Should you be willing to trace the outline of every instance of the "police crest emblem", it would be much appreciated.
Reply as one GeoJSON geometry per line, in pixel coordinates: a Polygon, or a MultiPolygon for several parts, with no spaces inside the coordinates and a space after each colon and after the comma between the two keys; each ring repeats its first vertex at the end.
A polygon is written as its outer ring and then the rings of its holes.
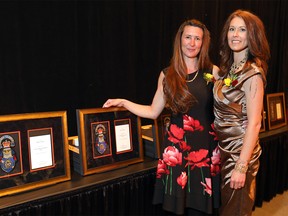
{"type": "Polygon", "coordinates": [[[2,170],[7,173],[10,173],[15,167],[17,160],[16,154],[14,150],[13,151],[13,147],[15,147],[15,142],[13,138],[9,135],[3,135],[0,139],[0,165],[2,170]]]}
{"type": "Polygon", "coordinates": [[[100,125],[97,125],[95,129],[96,141],[95,146],[97,150],[100,154],[103,154],[106,150],[107,149],[106,136],[105,137],[106,130],[105,126],[102,124],[98,124],[100,125]]]}

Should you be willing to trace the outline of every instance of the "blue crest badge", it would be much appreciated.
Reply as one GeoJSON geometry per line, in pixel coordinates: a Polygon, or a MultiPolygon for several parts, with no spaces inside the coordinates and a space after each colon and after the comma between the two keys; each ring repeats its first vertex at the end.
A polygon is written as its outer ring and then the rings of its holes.
{"type": "Polygon", "coordinates": [[[105,136],[106,130],[105,126],[103,124],[99,124],[95,129],[96,141],[96,148],[99,153],[102,154],[106,151],[107,147],[106,138],[105,136]]]}
{"type": "Polygon", "coordinates": [[[13,157],[10,157],[6,158],[2,158],[1,164],[1,168],[4,172],[9,173],[14,169],[15,165],[15,161],[13,157]]]}

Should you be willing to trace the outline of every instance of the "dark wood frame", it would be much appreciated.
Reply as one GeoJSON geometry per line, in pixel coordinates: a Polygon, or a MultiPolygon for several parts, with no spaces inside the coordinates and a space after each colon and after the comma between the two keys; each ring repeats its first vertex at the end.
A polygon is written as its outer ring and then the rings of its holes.
{"type": "Polygon", "coordinates": [[[113,108],[98,108],[76,109],[79,144],[79,154],[74,156],[74,160],[79,161],[78,165],[75,169],[75,171],[84,176],[90,174],[99,173],[127,166],[131,164],[142,162],[144,158],[141,133],[141,122],[140,118],[127,110],[122,108],[111,107],[113,108]],[[110,128],[106,128],[109,130],[111,149],[112,154],[104,157],[93,158],[93,152],[92,148],[94,148],[92,141],[91,124],[95,122],[104,122],[109,121],[110,128]],[[115,122],[128,119],[131,124],[129,127],[132,147],[131,150],[123,152],[117,154],[116,149],[116,139],[115,134],[116,128],[116,124],[115,122]]]}
{"type": "Polygon", "coordinates": [[[286,109],[285,96],[284,92],[280,92],[278,93],[274,93],[268,94],[266,95],[268,116],[268,124],[269,130],[272,130],[287,125],[286,109]]]}
{"type": "MultiPolygon", "coordinates": [[[[3,134],[18,131],[19,135],[21,155],[19,153],[17,163],[23,164],[22,170],[17,176],[10,175],[6,178],[1,178],[0,181],[1,186],[0,193],[0,197],[2,196],[9,195],[43,187],[66,181],[71,179],[68,140],[67,117],[66,111],[55,111],[51,112],[28,113],[5,115],[0,116],[0,133],[3,134]],[[29,131],[40,130],[44,128],[52,128],[51,136],[53,136],[53,143],[51,142],[53,153],[53,165],[48,167],[44,167],[41,169],[30,170],[30,153],[28,144],[30,139],[29,135],[29,131]]],[[[0,171],[3,175],[3,170],[0,171]]]]}
{"type": "Polygon", "coordinates": [[[93,146],[96,145],[97,136],[95,131],[99,125],[100,127],[103,126],[104,128],[104,136],[106,137],[107,145],[107,150],[105,154],[102,154],[97,151],[96,148],[92,148],[93,152],[93,158],[95,159],[103,157],[111,156],[112,155],[111,144],[110,124],[109,120],[104,122],[95,122],[91,123],[91,142],[93,146]]]}
{"type": "MultiPolygon", "coordinates": [[[[8,167],[12,169],[11,170],[8,176],[5,172],[0,172],[0,181],[1,183],[1,179],[10,178],[13,176],[15,176],[23,174],[22,152],[22,151],[21,132],[19,131],[10,131],[8,132],[0,133],[0,140],[1,144],[4,137],[11,139],[9,140],[12,140],[14,146],[10,148],[10,151],[13,156],[15,159],[13,159],[15,163],[14,168],[8,167]]],[[[3,155],[2,148],[2,143],[0,149],[1,159],[1,170],[3,165],[4,167],[5,162],[6,161],[2,159],[3,155]]],[[[10,161],[11,166],[13,166],[11,162],[10,161]]]]}

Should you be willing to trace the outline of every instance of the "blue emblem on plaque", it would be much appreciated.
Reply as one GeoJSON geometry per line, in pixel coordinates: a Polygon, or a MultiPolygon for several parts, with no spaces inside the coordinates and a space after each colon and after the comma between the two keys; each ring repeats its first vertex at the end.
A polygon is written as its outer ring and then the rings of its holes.
{"type": "Polygon", "coordinates": [[[14,169],[15,165],[15,161],[13,157],[8,157],[10,158],[2,158],[1,169],[7,173],[9,173],[14,169]]]}
{"type": "Polygon", "coordinates": [[[99,153],[102,154],[106,151],[107,147],[106,139],[105,135],[106,129],[104,125],[102,124],[98,124],[100,125],[97,125],[95,129],[96,141],[96,148],[99,153]]]}
{"type": "Polygon", "coordinates": [[[15,151],[11,148],[15,146],[15,144],[14,140],[11,136],[7,135],[5,135],[0,138],[0,164],[1,168],[4,172],[9,173],[14,169],[17,159],[15,152],[15,151]]]}
{"type": "Polygon", "coordinates": [[[105,141],[103,142],[99,142],[95,145],[97,145],[97,151],[101,154],[103,154],[107,148],[107,145],[105,141]]]}

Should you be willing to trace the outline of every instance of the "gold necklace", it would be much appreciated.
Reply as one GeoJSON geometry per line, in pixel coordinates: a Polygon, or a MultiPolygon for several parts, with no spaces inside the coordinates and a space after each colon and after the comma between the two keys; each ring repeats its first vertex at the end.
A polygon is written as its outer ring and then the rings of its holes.
{"type": "Polygon", "coordinates": [[[196,78],[198,74],[199,70],[198,69],[194,77],[190,80],[186,80],[186,82],[193,82],[196,78]]]}

